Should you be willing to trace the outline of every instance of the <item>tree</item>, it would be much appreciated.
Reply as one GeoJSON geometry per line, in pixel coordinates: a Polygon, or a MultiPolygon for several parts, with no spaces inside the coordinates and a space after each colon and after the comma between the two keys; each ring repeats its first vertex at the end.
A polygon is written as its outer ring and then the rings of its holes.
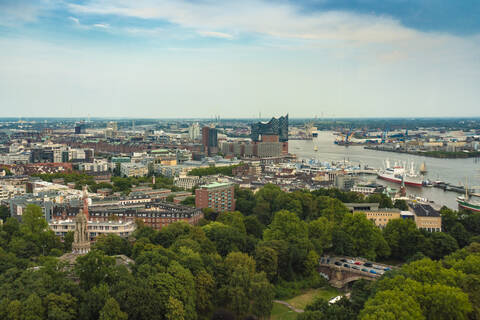
{"type": "Polygon", "coordinates": [[[440,209],[440,213],[442,217],[442,231],[446,232],[448,233],[458,220],[458,213],[445,206],[444,206],[440,209]]]}
{"type": "Polygon", "coordinates": [[[376,255],[385,257],[389,255],[390,251],[388,245],[382,235],[381,232],[372,221],[368,220],[364,214],[345,215],[340,228],[343,230],[349,235],[352,242],[354,255],[365,257],[369,259],[374,259],[378,256],[376,255]]]}
{"type": "Polygon", "coordinates": [[[419,246],[421,242],[426,241],[416,226],[415,221],[408,219],[395,219],[389,221],[383,231],[383,235],[391,250],[391,256],[396,259],[405,260],[412,256],[419,251],[419,246]]]}
{"type": "Polygon", "coordinates": [[[22,312],[22,306],[20,301],[18,300],[14,300],[9,303],[7,311],[8,320],[21,320],[22,312]]]}
{"type": "Polygon", "coordinates": [[[409,209],[409,208],[406,201],[405,200],[397,199],[394,203],[394,208],[396,208],[403,211],[408,211],[409,209]]]}
{"type": "Polygon", "coordinates": [[[388,195],[381,193],[375,193],[370,195],[366,198],[366,202],[371,203],[379,203],[379,208],[393,208],[393,204],[391,199],[388,195]]]}
{"type": "Polygon", "coordinates": [[[81,304],[79,312],[80,318],[91,319],[98,319],[100,315],[100,312],[105,305],[106,302],[109,297],[109,287],[105,284],[101,284],[94,287],[89,291],[84,300],[81,304]]]}
{"type": "Polygon", "coordinates": [[[96,285],[100,284],[108,280],[113,271],[112,269],[115,263],[114,258],[106,256],[104,253],[98,250],[92,250],[87,254],[83,256],[78,257],[75,266],[75,271],[79,277],[81,285],[85,288],[89,289],[96,285]]]}
{"type": "Polygon", "coordinates": [[[4,223],[10,216],[10,211],[8,207],[3,205],[0,205],[0,218],[4,223]]]}
{"type": "Polygon", "coordinates": [[[363,308],[367,300],[369,299],[373,292],[374,286],[374,282],[363,279],[359,280],[354,282],[352,288],[350,299],[351,304],[351,308],[358,314],[363,308]]]}
{"type": "Polygon", "coordinates": [[[64,247],[64,251],[67,252],[71,252],[72,250],[72,244],[74,240],[74,232],[72,231],[68,231],[64,237],[64,242],[63,240],[64,247]]]}
{"type": "Polygon", "coordinates": [[[243,221],[245,226],[246,231],[248,235],[251,235],[258,239],[262,238],[264,228],[265,228],[263,224],[261,224],[257,217],[253,215],[249,215],[251,216],[246,216],[243,221]]]}
{"type": "Polygon", "coordinates": [[[304,266],[305,270],[304,274],[308,276],[314,275],[320,259],[319,255],[313,250],[310,250],[304,263],[304,266]]]}
{"type": "Polygon", "coordinates": [[[57,320],[71,320],[76,319],[76,315],[77,313],[75,308],[77,299],[73,297],[67,293],[63,293],[59,295],[51,293],[46,296],[45,300],[47,308],[47,315],[48,319],[57,320]]]}
{"type": "Polygon", "coordinates": [[[195,207],[195,198],[194,196],[190,196],[188,197],[187,197],[179,203],[182,203],[180,204],[185,205],[195,207]]]}
{"type": "Polygon", "coordinates": [[[276,251],[272,248],[264,246],[257,246],[255,253],[256,269],[260,272],[264,272],[269,280],[272,281],[276,279],[278,270],[278,255],[276,251]]]}
{"type": "Polygon", "coordinates": [[[251,284],[255,274],[255,260],[246,254],[238,252],[232,252],[225,258],[225,272],[229,275],[227,281],[220,289],[219,294],[223,299],[224,306],[226,306],[238,316],[242,316],[247,314],[250,308],[250,302],[249,295],[251,288],[251,284]]]}
{"type": "Polygon", "coordinates": [[[283,210],[276,213],[272,222],[267,228],[264,232],[264,240],[268,241],[273,240],[284,240],[291,243],[298,243],[299,241],[308,239],[308,235],[307,226],[305,222],[301,221],[297,215],[293,213],[286,210],[283,210]]]}
{"type": "Polygon", "coordinates": [[[200,271],[195,278],[196,305],[197,315],[209,315],[213,308],[213,304],[215,287],[215,280],[210,274],[205,271],[200,271]]]}
{"type": "Polygon", "coordinates": [[[436,232],[431,234],[430,238],[429,238],[432,244],[432,251],[430,257],[433,259],[440,259],[449,254],[457,250],[458,250],[458,245],[455,239],[451,236],[445,233],[441,232],[436,232]]]}
{"type": "Polygon", "coordinates": [[[102,235],[98,236],[95,243],[94,248],[104,252],[105,254],[110,256],[113,255],[120,255],[118,254],[130,255],[131,249],[130,244],[127,239],[122,238],[115,234],[109,234],[107,235],[102,235]]]}
{"type": "Polygon", "coordinates": [[[167,320],[184,320],[185,316],[185,313],[182,302],[170,296],[168,301],[167,308],[167,312],[165,316],[167,320]]]}
{"type": "Polygon", "coordinates": [[[237,211],[232,211],[234,212],[221,212],[218,216],[216,221],[235,228],[239,231],[244,234],[246,234],[246,230],[244,222],[244,218],[241,212],[237,211]]]}
{"type": "Polygon", "coordinates": [[[468,319],[468,315],[472,310],[472,306],[466,293],[462,292],[460,289],[441,284],[433,284],[435,285],[426,284],[424,287],[423,296],[417,298],[424,310],[424,314],[428,320],[448,320],[452,319],[461,320],[468,319]]]}
{"type": "Polygon", "coordinates": [[[406,293],[398,290],[385,290],[387,291],[382,291],[376,294],[374,298],[367,301],[364,308],[360,314],[358,319],[365,320],[395,320],[399,319],[406,320],[412,320],[425,319],[425,318],[419,305],[413,298],[406,293]]]}
{"type": "Polygon", "coordinates": [[[308,225],[308,232],[309,238],[312,242],[318,254],[322,254],[324,250],[332,247],[332,238],[333,234],[334,222],[329,220],[325,217],[321,217],[311,222],[308,225]]]}
{"type": "Polygon", "coordinates": [[[44,316],[45,310],[42,304],[42,300],[34,293],[32,293],[26,300],[22,302],[22,320],[40,320],[44,319],[44,316]]]}
{"type": "Polygon", "coordinates": [[[453,226],[448,233],[450,235],[456,240],[460,248],[464,247],[470,243],[470,235],[466,229],[460,222],[456,222],[453,226]]]}
{"type": "Polygon", "coordinates": [[[252,214],[253,209],[255,205],[255,197],[253,193],[250,189],[240,188],[236,185],[235,188],[235,196],[236,200],[235,204],[236,210],[237,210],[248,216],[248,215],[252,214]]]}
{"type": "Polygon", "coordinates": [[[121,310],[119,305],[117,301],[113,298],[108,298],[105,303],[104,307],[100,310],[99,320],[127,320],[128,317],[126,313],[121,310]]]}
{"type": "Polygon", "coordinates": [[[267,319],[270,315],[273,305],[274,292],[273,287],[269,282],[266,277],[265,273],[257,273],[252,280],[250,296],[253,301],[252,306],[252,313],[262,319],[267,319]]]}
{"type": "Polygon", "coordinates": [[[48,228],[48,225],[46,221],[43,213],[41,207],[33,204],[28,204],[22,215],[22,222],[20,228],[23,233],[27,235],[32,235],[39,234],[48,228]]]}
{"type": "Polygon", "coordinates": [[[202,227],[208,239],[212,241],[215,245],[217,251],[220,255],[225,256],[234,251],[245,251],[246,247],[246,235],[241,233],[237,228],[231,227],[218,222],[213,222],[209,224],[202,227]]]}
{"type": "Polygon", "coordinates": [[[316,205],[318,212],[318,216],[312,216],[311,219],[314,219],[318,217],[324,217],[330,221],[337,223],[339,223],[343,220],[344,216],[350,214],[348,209],[340,200],[336,199],[326,196],[319,196],[316,200],[316,205]]]}

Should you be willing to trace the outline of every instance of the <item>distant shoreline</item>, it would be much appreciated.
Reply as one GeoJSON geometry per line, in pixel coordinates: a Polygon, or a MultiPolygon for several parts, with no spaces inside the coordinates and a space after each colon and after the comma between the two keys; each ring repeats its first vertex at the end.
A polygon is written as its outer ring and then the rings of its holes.
{"type": "Polygon", "coordinates": [[[376,146],[375,147],[371,146],[364,146],[364,149],[380,151],[399,153],[403,153],[415,155],[435,158],[450,159],[464,159],[469,158],[480,157],[480,152],[459,152],[437,151],[424,151],[426,152],[418,151],[396,150],[392,149],[388,149],[376,146]]]}

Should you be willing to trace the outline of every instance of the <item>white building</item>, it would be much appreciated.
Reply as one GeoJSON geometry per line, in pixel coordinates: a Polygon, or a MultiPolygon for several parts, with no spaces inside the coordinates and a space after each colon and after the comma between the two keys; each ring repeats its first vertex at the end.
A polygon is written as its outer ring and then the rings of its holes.
{"type": "Polygon", "coordinates": [[[148,167],[142,164],[138,163],[121,163],[120,168],[120,170],[121,176],[132,177],[142,177],[148,175],[148,167]]]}
{"type": "Polygon", "coordinates": [[[201,134],[200,125],[197,123],[193,123],[189,128],[189,138],[192,140],[196,140],[200,138],[201,134]]]}
{"type": "MultiPolygon", "coordinates": [[[[89,240],[94,241],[98,236],[102,235],[115,234],[122,237],[127,237],[133,234],[136,228],[135,222],[131,221],[88,221],[87,225],[89,240]]],[[[49,228],[54,231],[57,236],[63,237],[70,231],[74,232],[75,228],[75,222],[72,218],[68,220],[59,220],[61,221],[54,220],[49,223],[49,228]]]]}

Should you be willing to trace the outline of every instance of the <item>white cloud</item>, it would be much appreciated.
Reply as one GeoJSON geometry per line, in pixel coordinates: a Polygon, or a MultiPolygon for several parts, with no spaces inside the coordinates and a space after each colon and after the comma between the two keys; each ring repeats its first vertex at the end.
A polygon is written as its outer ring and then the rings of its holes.
{"type": "Polygon", "coordinates": [[[68,17],[68,19],[72,21],[77,25],[81,24],[80,23],[79,19],[75,17],[70,17],[72,16],[68,17]]]}
{"type": "Polygon", "coordinates": [[[93,27],[101,28],[105,29],[110,28],[110,25],[109,24],[101,23],[96,23],[98,24],[93,24],[93,27]]]}
{"type": "Polygon", "coordinates": [[[399,22],[386,17],[379,17],[371,15],[361,15],[343,12],[322,12],[307,14],[300,14],[296,6],[256,0],[212,2],[195,2],[180,0],[165,0],[161,1],[143,0],[132,1],[92,0],[84,4],[70,4],[69,8],[74,12],[84,14],[111,15],[123,16],[144,19],[156,19],[165,20],[183,27],[197,30],[201,32],[205,30],[230,30],[234,32],[247,32],[268,35],[275,37],[284,38],[315,40],[338,40],[357,41],[371,43],[388,43],[410,39],[416,36],[416,32],[401,26],[399,22]]]}
{"type": "Polygon", "coordinates": [[[43,13],[55,7],[57,4],[55,0],[39,0],[35,1],[23,0],[0,0],[0,25],[9,26],[7,27],[17,26],[22,24],[36,21],[43,13]]]}
{"type": "Polygon", "coordinates": [[[203,35],[201,36],[208,37],[221,38],[230,40],[234,38],[233,35],[221,32],[207,31],[199,31],[198,34],[203,35]]]}

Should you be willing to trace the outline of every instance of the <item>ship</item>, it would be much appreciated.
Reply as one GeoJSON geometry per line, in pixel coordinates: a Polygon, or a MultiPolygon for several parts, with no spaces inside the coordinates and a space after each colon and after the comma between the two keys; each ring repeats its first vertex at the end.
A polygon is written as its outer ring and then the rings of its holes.
{"type": "Polygon", "coordinates": [[[394,166],[390,166],[389,160],[385,160],[385,169],[381,170],[377,173],[378,178],[399,184],[403,183],[408,186],[423,187],[423,181],[422,176],[415,172],[413,162],[411,162],[409,170],[406,169],[406,163],[401,164],[395,163],[394,166]]]}
{"type": "Polygon", "coordinates": [[[458,205],[459,208],[471,210],[476,212],[480,212],[480,202],[480,198],[470,197],[468,193],[467,191],[464,195],[457,197],[457,201],[458,205]]]}
{"type": "Polygon", "coordinates": [[[459,209],[466,209],[471,210],[476,212],[480,212],[480,199],[477,195],[471,196],[469,191],[468,182],[466,182],[464,189],[465,193],[464,195],[457,197],[457,201],[459,209]]]}
{"type": "Polygon", "coordinates": [[[420,167],[420,170],[419,170],[422,175],[425,175],[427,172],[427,168],[425,162],[423,162],[420,167]]]}

